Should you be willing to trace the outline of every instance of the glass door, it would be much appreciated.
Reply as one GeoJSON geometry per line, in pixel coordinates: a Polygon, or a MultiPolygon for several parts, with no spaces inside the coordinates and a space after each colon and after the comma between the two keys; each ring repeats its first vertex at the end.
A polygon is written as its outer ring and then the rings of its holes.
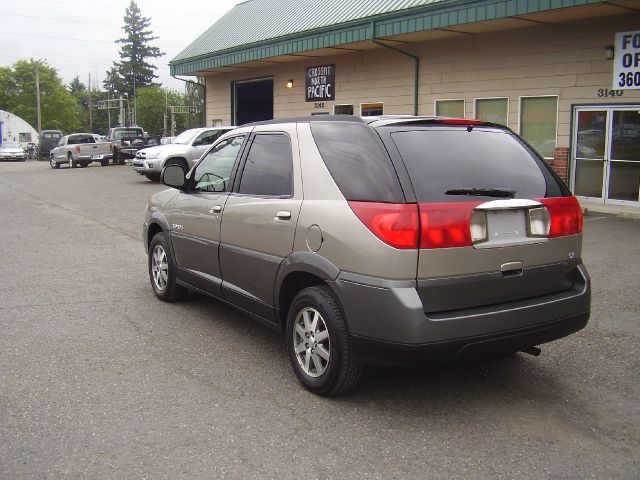
{"type": "Polygon", "coordinates": [[[608,106],[606,107],[577,107],[574,112],[574,136],[572,156],[574,169],[573,184],[575,195],[593,201],[618,204],[640,205],[640,107],[608,106]]]}
{"type": "Polygon", "coordinates": [[[575,175],[574,182],[574,193],[579,196],[598,201],[604,201],[604,182],[607,145],[607,134],[608,114],[607,110],[599,110],[577,109],[575,123],[574,154],[575,175]]]}
{"type": "Polygon", "coordinates": [[[607,198],[611,203],[634,202],[638,203],[640,199],[640,111],[636,110],[613,110],[612,115],[611,150],[609,166],[607,198]]]}

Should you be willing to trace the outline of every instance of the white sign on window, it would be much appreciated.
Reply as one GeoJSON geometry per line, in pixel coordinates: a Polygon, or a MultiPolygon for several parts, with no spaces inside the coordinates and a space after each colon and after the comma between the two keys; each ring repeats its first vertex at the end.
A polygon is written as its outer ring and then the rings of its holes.
{"type": "Polygon", "coordinates": [[[613,75],[613,89],[621,90],[628,89],[640,89],[640,30],[635,31],[623,32],[616,33],[615,38],[615,49],[613,75]]]}

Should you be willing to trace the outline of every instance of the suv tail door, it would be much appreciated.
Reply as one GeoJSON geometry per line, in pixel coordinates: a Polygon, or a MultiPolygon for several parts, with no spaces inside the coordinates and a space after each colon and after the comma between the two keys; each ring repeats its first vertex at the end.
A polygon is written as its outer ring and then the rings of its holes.
{"type": "Polygon", "coordinates": [[[222,219],[220,253],[220,264],[223,280],[222,287],[225,298],[259,317],[272,323],[276,322],[274,308],[274,283],[280,264],[293,250],[294,236],[302,200],[302,185],[297,134],[295,124],[257,126],[251,136],[235,181],[233,191],[228,198],[222,219]]]}
{"type": "Polygon", "coordinates": [[[417,275],[419,292],[427,315],[454,315],[454,310],[463,315],[464,310],[527,299],[569,289],[575,281],[580,250],[580,237],[577,233],[549,238],[545,235],[534,236],[530,227],[530,215],[545,215],[540,207],[551,198],[563,198],[560,203],[571,205],[575,200],[549,167],[509,130],[469,125],[441,125],[441,126],[397,128],[388,134],[407,170],[419,207],[421,230],[417,275]],[[484,241],[482,227],[486,233],[484,241]]]}

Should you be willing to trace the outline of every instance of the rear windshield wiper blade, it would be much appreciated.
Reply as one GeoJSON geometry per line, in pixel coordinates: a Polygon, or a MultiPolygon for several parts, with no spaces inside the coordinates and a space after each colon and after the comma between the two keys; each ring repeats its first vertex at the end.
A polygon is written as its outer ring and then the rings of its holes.
{"type": "Polygon", "coordinates": [[[503,188],[461,188],[457,189],[452,189],[445,192],[446,195],[458,195],[479,196],[502,197],[509,198],[513,198],[516,193],[514,190],[503,188]]]}

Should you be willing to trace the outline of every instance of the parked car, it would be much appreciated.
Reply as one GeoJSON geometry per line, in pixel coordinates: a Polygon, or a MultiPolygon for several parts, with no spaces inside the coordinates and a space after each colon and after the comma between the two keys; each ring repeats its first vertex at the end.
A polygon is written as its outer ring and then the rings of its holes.
{"type": "Polygon", "coordinates": [[[26,156],[25,152],[23,148],[19,142],[13,141],[6,141],[0,144],[0,160],[13,160],[24,161],[26,156]]]}
{"type": "Polygon", "coordinates": [[[146,147],[147,138],[144,131],[141,127],[114,127],[109,130],[106,138],[111,144],[113,163],[123,165],[127,159],[134,158],[137,151],[146,147]]]}
{"type": "Polygon", "coordinates": [[[164,166],[171,164],[182,166],[186,173],[215,140],[235,127],[227,127],[198,128],[186,130],[176,137],[172,143],[145,148],[138,151],[132,163],[133,170],[141,175],[145,175],[148,179],[157,181],[164,166]]]}
{"type": "Polygon", "coordinates": [[[84,167],[95,161],[99,161],[103,166],[107,166],[112,155],[110,142],[96,142],[94,134],[85,133],[77,133],[62,137],[59,142],[58,146],[53,149],[50,154],[50,166],[55,169],[59,168],[61,164],[68,164],[71,169],[77,166],[84,167]]]}
{"type": "Polygon", "coordinates": [[[51,150],[57,146],[59,142],[63,135],[60,130],[43,130],[40,134],[39,144],[40,156],[41,157],[49,158],[51,150]]]}
{"type": "Polygon", "coordinates": [[[586,325],[590,312],[590,280],[581,259],[582,213],[575,197],[539,155],[508,128],[475,120],[418,117],[357,119],[328,117],[263,122],[237,128],[220,138],[187,175],[178,166],[165,166],[161,181],[173,188],[153,195],[147,208],[143,230],[151,286],[158,299],[175,302],[191,289],[225,301],[282,334],[295,375],[305,387],[317,394],[330,395],[346,391],[356,383],[363,365],[396,365],[472,359],[518,351],[538,355],[536,346],[574,333],[586,325]]]}

